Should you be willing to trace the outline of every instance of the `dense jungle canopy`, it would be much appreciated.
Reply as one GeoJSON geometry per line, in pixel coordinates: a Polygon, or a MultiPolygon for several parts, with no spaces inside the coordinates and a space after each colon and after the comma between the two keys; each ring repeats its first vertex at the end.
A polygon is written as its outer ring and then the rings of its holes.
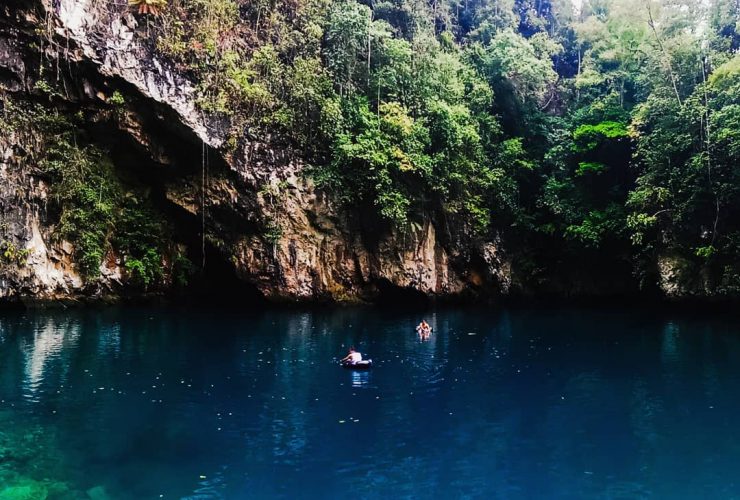
{"type": "Polygon", "coordinates": [[[133,2],[152,5],[151,35],[158,50],[198,81],[202,109],[225,115],[234,130],[248,129],[251,135],[270,134],[294,148],[312,165],[315,181],[347,204],[361,205],[387,223],[402,230],[427,213],[450,219],[473,238],[499,231],[520,242],[523,262],[531,261],[533,279],[544,256],[580,259],[597,254],[631,262],[638,277],[656,253],[676,253],[712,268],[728,292],[740,288],[740,4],[735,0],[586,0],[388,0],[367,2],[318,0],[173,0],[133,2]]]}
{"type": "MultiPolygon", "coordinates": [[[[621,290],[651,289],[679,264],[694,281],[687,287],[698,295],[738,296],[740,286],[740,0],[136,0],[96,1],[86,7],[91,12],[109,12],[108,27],[129,18],[137,39],[145,48],[136,64],[162,67],[193,84],[195,107],[213,133],[225,139],[217,154],[233,164],[249,141],[263,143],[300,161],[301,171],[348,219],[357,220],[366,244],[375,234],[414,235],[433,220],[442,246],[459,257],[478,242],[502,242],[522,289],[536,290],[540,283],[559,283],[569,290],[568,275],[612,274],[600,288],[616,291],[629,275],[630,284],[621,290]]],[[[121,253],[128,273],[146,286],[163,281],[162,260],[172,252],[167,225],[154,216],[145,195],[131,196],[95,148],[82,151],[74,127],[57,113],[18,111],[7,101],[4,121],[9,131],[42,126],[53,143],[38,164],[40,176],[51,182],[60,215],[54,231],[75,244],[80,270],[95,276],[112,247],[121,253]]],[[[284,234],[280,219],[266,209],[279,206],[289,187],[274,183],[259,187],[261,238],[275,250],[284,234]]],[[[200,201],[203,241],[232,233],[231,221],[205,223],[205,199],[200,201]]],[[[128,97],[124,88],[106,99],[120,128],[128,97]]],[[[57,92],[44,78],[59,62],[40,72],[32,93],[53,101],[57,92]]],[[[191,267],[180,250],[165,260],[191,267]]],[[[473,251],[459,266],[475,266],[473,251]]]]}

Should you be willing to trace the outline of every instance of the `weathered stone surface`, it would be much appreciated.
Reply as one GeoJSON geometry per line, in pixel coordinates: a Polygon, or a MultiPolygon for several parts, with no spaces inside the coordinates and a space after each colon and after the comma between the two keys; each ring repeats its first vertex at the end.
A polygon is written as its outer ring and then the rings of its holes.
{"type": "Polygon", "coordinates": [[[10,38],[0,38],[0,70],[0,89],[12,92],[17,92],[23,90],[25,79],[25,65],[22,56],[21,48],[18,45],[17,41],[10,38]]]}
{"type": "Polygon", "coordinates": [[[177,113],[181,121],[209,146],[218,147],[224,141],[207,125],[197,107],[192,83],[172,69],[144,46],[136,35],[137,21],[131,13],[109,17],[106,5],[90,0],[60,0],[56,9],[51,0],[43,0],[44,7],[55,15],[54,31],[57,35],[74,43],[79,49],[63,56],[78,58],[94,64],[102,77],[119,78],[132,85],[145,96],[168,106],[177,113]]]}
{"type": "Polygon", "coordinates": [[[52,234],[54,229],[45,212],[48,188],[45,182],[30,174],[28,170],[30,158],[18,157],[17,153],[28,137],[19,137],[14,134],[0,135],[0,237],[0,245],[4,253],[0,257],[0,300],[34,302],[87,300],[115,297],[123,270],[116,262],[108,258],[101,266],[101,277],[90,283],[85,283],[78,271],[73,258],[74,244],[68,241],[57,241],[52,234]]]}
{"type": "Polygon", "coordinates": [[[710,271],[706,266],[701,266],[680,255],[674,254],[665,254],[657,257],[657,264],[660,289],[664,296],[671,299],[679,299],[691,297],[702,298],[707,298],[720,295],[721,290],[712,278],[710,271]]]}
{"type": "Polygon", "coordinates": [[[295,300],[328,299],[343,301],[359,300],[372,297],[374,285],[381,279],[397,287],[413,289],[431,296],[441,297],[461,293],[469,281],[452,268],[448,252],[437,239],[434,225],[428,220],[419,231],[402,237],[391,233],[382,236],[375,251],[371,251],[363,244],[359,235],[351,233],[333,213],[331,208],[318,196],[309,181],[299,181],[294,176],[285,199],[279,224],[283,231],[282,237],[272,245],[266,245],[256,235],[238,241],[235,253],[237,269],[243,278],[256,284],[265,295],[295,300]]]}
{"type": "MultiPolygon", "coordinates": [[[[81,68],[75,76],[79,91],[67,94],[70,105],[108,109],[111,88],[125,89],[126,108],[117,110],[116,130],[153,163],[170,169],[163,197],[190,221],[184,229],[199,237],[201,223],[206,227],[205,241],[240,279],[252,284],[269,299],[309,301],[372,301],[383,286],[406,289],[441,298],[464,293],[506,294],[511,286],[511,268],[499,241],[469,243],[439,235],[445,231],[429,216],[404,233],[387,230],[371,236],[372,246],[355,221],[359,214],[340,210],[327,195],[316,190],[298,156],[287,149],[271,145],[269,137],[258,141],[242,137],[238,149],[225,153],[221,126],[196,108],[195,85],[149,50],[137,30],[137,18],[125,11],[113,16],[93,0],[38,0],[49,15],[48,26],[57,43],[45,46],[45,57],[81,68]],[[202,158],[180,151],[186,142],[191,151],[203,150],[202,158]],[[205,176],[205,156],[215,167],[209,175],[205,176]],[[265,227],[277,228],[271,235],[266,234],[265,227]],[[475,256],[477,266],[468,265],[475,256]]],[[[31,251],[26,265],[0,271],[0,298],[71,299],[93,296],[112,297],[125,288],[125,274],[114,255],[104,260],[99,280],[86,284],[75,271],[74,242],[54,242],[52,228],[43,211],[46,188],[20,167],[13,149],[24,145],[6,137],[0,174],[5,176],[0,200],[12,225],[13,241],[31,251]],[[22,192],[21,200],[14,200],[13,190],[22,192]]],[[[26,62],[38,54],[20,52],[7,28],[0,36],[0,71],[5,89],[21,95],[33,86],[26,62]]],[[[27,30],[40,20],[30,19],[27,30]]],[[[24,18],[23,13],[8,18],[24,18]]]]}

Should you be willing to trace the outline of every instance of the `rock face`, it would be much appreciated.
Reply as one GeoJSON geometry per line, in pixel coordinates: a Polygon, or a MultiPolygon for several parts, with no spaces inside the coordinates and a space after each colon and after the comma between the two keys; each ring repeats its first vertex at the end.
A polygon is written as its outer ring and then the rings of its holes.
{"type": "Polygon", "coordinates": [[[670,299],[678,299],[692,297],[713,297],[724,291],[722,283],[718,283],[713,280],[709,268],[699,266],[679,254],[667,254],[658,256],[657,263],[660,289],[663,295],[670,299]]]}
{"type": "MultiPolygon", "coordinates": [[[[137,33],[137,19],[127,12],[112,15],[94,0],[39,0],[31,5],[13,0],[0,9],[0,90],[21,99],[40,99],[35,89],[42,73],[53,68],[64,90],[51,98],[52,104],[70,113],[83,109],[91,119],[91,136],[101,138],[119,169],[127,169],[132,162],[145,163],[153,185],[157,184],[161,204],[176,221],[196,260],[217,260],[242,281],[254,285],[266,298],[294,301],[372,301],[387,289],[441,298],[467,294],[488,297],[508,293],[512,284],[511,267],[500,241],[468,241],[431,216],[419,221],[404,235],[388,229],[361,229],[362,213],[340,210],[326,194],[315,189],[299,156],[264,141],[242,138],[237,147],[226,150],[220,124],[197,109],[193,83],[154,54],[137,33]],[[105,134],[94,134],[110,109],[110,97],[115,90],[125,96],[125,109],[119,110],[114,125],[105,124],[105,134]],[[48,42],[39,49],[30,44],[40,26],[45,29],[48,42]]],[[[2,207],[4,241],[22,251],[23,257],[0,263],[0,299],[45,300],[116,297],[127,289],[127,276],[114,253],[104,260],[99,279],[86,281],[77,273],[74,258],[75,242],[54,239],[55,222],[43,211],[50,187],[33,173],[33,163],[18,152],[26,146],[21,138],[6,134],[0,141],[0,203],[2,207]]]]}
{"type": "MultiPolygon", "coordinates": [[[[415,221],[403,232],[367,222],[370,217],[360,209],[340,209],[328,194],[315,188],[300,155],[264,137],[251,137],[246,131],[235,141],[228,141],[223,123],[198,108],[195,83],[152,50],[136,17],[122,3],[111,7],[97,0],[4,0],[0,10],[0,113],[7,98],[42,105],[66,116],[82,114],[88,139],[108,151],[118,171],[149,187],[149,195],[176,229],[174,246],[185,247],[201,275],[208,276],[216,269],[256,288],[262,295],[272,300],[357,302],[372,301],[388,296],[402,299],[466,297],[489,300],[508,294],[537,291],[559,296],[637,292],[638,288],[622,267],[610,274],[599,260],[594,269],[579,262],[554,272],[540,272],[539,263],[528,263],[535,270],[517,273],[500,235],[487,242],[469,238],[444,217],[429,214],[415,221]],[[536,285],[522,283],[522,274],[535,276],[536,285]],[[56,90],[47,89],[50,79],[56,90]]],[[[59,238],[59,214],[50,209],[55,187],[37,168],[38,136],[0,127],[0,301],[46,302],[51,301],[113,300],[143,293],[132,284],[121,257],[112,246],[101,262],[99,277],[83,278],[76,257],[77,242],[59,238]]],[[[661,295],[669,298],[708,297],[718,293],[740,295],[737,285],[714,283],[709,272],[679,255],[659,255],[652,270],[661,295]]],[[[167,293],[172,283],[164,281],[156,293],[167,293]]]]}
{"type": "MultiPolygon", "coordinates": [[[[338,210],[324,193],[317,190],[304,172],[304,166],[277,155],[265,144],[250,143],[229,165],[229,175],[207,181],[205,213],[206,227],[215,229],[212,235],[223,258],[229,261],[240,279],[253,285],[266,297],[277,300],[298,301],[337,301],[342,302],[373,301],[386,287],[423,294],[431,298],[445,298],[464,294],[481,292],[495,295],[508,292],[511,281],[509,264],[500,252],[498,242],[482,243],[471,251],[485,262],[484,270],[470,265],[470,248],[464,253],[453,245],[444,244],[433,221],[429,218],[404,235],[389,231],[371,235],[374,243],[368,244],[367,234],[357,229],[357,215],[338,210]],[[264,227],[266,222],[280,230],[274,235],[265,235],[264,227]],[[264,229],[250,230],[249,223],[264,229]]],[[[198,217],[203,216],[192,186],[169,184],[167,199],[198,217]]]]}
{"type": "Polygon", "coordinates": [[[28,154],[22,148],[29,145],[29,139],[11,133],[0,136],[0,252],[0,301],[58,301],[67,302],[94,298],[101,299],[114,296],[121,282],[122,270],[115,258],[107,259],[101,264],[99,280],[87,284],[78,273],[73,257],[73,244],[67,241],[59,241],[53,237],[52,225],[45,209],[49,195],[49,185],[29,171],[28,154]]]}
{"type": "Polygon", "coordinates": [[[401,236],[392,232],[380,236],[374,250],[370,250],[359,234],[351,232],[345,223],[333,213],[325,198],[316,192],[310,182],[291,175],[286,188],[291,194],[287,196],[280,217],[281,237],[271,245],[264,245],[256,236],[246,236],[235,241],[233,254],[239,274],[244,279],[255,284],[264,295],[293,300],[308,300],[320,298],[344,301],[371,299],[383,285],[420,292],[430,297],[442,297],[462,294],[472,287],[480,287],[495,280],[499,291],[506,292],[509,282],[504,263],[496,253],[496,248],[492,243],[485,246],[491,267],[498,275],[475,276],[454,265],[458,256],[441,243],[434,224],[428,220],[411,234],[401,236]]]}
{"type": "Polygon", "coordinates": [[[112,15],[106,7],[94,0],[62,0],[54,1],[44,0],[43,7],[52,17],[52,30],[61,39],[73,43],[76,48],[73,58],[93,64],[97,72],[104,78],[119,78],[133,86],[144,96],[175,110],[180,121],[204,142],[212,147],[218,147],[223,142],[208,126],[197,109],[193,85],[186,78],[169,68],[152,53],[135,34],[138,22],[130,12],[125,12],[120,15],[112,15]]]}

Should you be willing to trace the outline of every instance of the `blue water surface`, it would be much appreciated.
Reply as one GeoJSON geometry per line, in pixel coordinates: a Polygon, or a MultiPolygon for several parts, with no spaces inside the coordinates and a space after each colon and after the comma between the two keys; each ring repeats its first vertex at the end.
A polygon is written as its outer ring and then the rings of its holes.
{"type": "Polygon", "coordinates": [[[422,314],[367,308],[310,311],[278,310],[252,312],[229,309],[118,309],[0,313],[0,498],[10,498],[22,488],[55,498],[137,499],[158,498],[556,498],[740,498],[740,321],[731,315],[662,313],[624,308],[529,308],[501,309],[442,309],[422,314]],[[352,372],[336,365],[352,344],[376,364],[370,372],[352,372]],[[430,338],[423,342],[413,330],[423,316],[435,328],[430,338]]]}

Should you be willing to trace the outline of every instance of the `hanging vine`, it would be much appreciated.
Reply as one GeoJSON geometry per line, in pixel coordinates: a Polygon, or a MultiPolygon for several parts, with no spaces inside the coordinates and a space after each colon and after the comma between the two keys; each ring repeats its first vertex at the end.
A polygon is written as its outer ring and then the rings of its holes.
{"type": "Polygon", "coordinates": [[[201,253],[202,261],[201,265],[202,269],[205,269],[206,261],[206,254],[205,250],[206,238],[206,219],[207,201],[206,192],[208,184],[209,172],[209,153],[207,144],[202,140],[202,154],[201,177],[201,253]]]}

